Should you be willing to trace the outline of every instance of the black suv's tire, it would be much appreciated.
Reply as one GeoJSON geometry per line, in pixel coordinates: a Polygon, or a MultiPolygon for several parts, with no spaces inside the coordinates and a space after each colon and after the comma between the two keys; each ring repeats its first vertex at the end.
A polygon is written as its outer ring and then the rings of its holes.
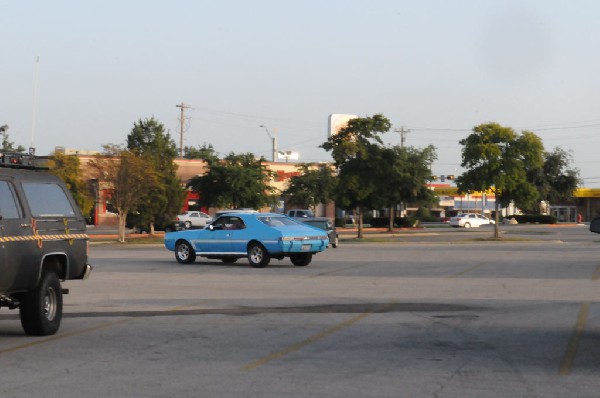
{"type": "Polygon", "coordinates": [[[292,254],[290,255],[290,259],[293,265],[298,266],[306,266],[311,263],[312,258],[312,254],[310,253],[298,253],[296,254],[292,254]]]}
{"type": "Polygon", "coordinates": [[[55,334],[59,328],[62,316],[63,303],[61,283],[55,271],[44,271],[41,280],[36,289],[20,295],[20,317],[22,326],[25,332],[30,335],[42,336],[55,334]]]}
{"type": "Polygon", "coordinates": [[[267,266],[270,261],[270,255],[263,245],[255,242],[256,243],[251,243],[248,247],[247,257],[251,266],[257,268],[263,268],[267,266]]]}
{"type": "Polygon", "coordinates": [[[189,264],[194,262],[196,258],[196,254],[194,249],[188,242],[184,241],[176,242],[175,253],[175,257],[178,262],[182,264],[189,264]]]}

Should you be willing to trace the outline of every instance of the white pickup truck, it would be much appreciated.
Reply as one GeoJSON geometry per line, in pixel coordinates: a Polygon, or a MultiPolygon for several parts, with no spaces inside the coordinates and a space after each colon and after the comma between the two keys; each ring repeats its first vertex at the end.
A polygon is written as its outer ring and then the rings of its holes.
{"type": "Polygon", "coordinates": [[[287,216],[293,218],[314,218],[315,216],[313,212],[313,211],[306,209],[292,209],[294,210],[290,210],[287,212],[287,216]]]}

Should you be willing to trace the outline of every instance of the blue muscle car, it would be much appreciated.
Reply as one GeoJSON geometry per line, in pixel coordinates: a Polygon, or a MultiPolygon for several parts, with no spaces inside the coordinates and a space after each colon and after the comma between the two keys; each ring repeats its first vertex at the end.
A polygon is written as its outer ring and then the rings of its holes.
{"type": "Polygon", "coordinates": [[[298,222],[284,215],[271,213],[232,213],[223,214],[203,229],[197,230],[189,230],[167,233],[164,242],[167,249],[174,252],[176,260],[181,264],[193,263],[198,256],[214,259],[219,259],[226,263],[232,263],[243,257],[247,257],[253,267],[261,268],[267,266],[271,258],[282,259],[289,256],[292,263],[297,266],[307,266],[311,261],[313,255],[326,249],[329,242],[325,231],[298,222]]]}

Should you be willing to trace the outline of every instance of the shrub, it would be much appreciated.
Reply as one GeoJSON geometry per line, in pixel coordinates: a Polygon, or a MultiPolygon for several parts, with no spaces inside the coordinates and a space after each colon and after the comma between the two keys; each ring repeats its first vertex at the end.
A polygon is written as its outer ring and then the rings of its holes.
{"type": "Polygon", "coordinates": [[[557,224],[557,218],[553,216],[547,215],[523,214],[525,215],[516,215],[505,217],[506,218],[513,218],[520,224],[530,223],[549,224],[557,224]]]}
{"type": "MultiPolygon", "coordinates": [[[[418,221],[417,217],[410,216],[412,217],[406,217],[398,218],[398,217],[394,219],[394,228],[406,228],[415,226],[418,221]]],[[[389,226],[389,217],[373,217],[371,220],[370,225],[373,227],[381,228],[385,228],[389,226]]]]}

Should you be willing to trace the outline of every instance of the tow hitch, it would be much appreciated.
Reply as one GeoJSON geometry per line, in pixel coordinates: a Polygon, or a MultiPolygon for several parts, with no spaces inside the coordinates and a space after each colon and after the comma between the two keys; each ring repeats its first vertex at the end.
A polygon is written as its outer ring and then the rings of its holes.
{"type": "Polygon", "coordinates": [[[7,295],[0,295],[0,308],[3,307],[7,307],[12,310],[13,309],[15,309],[19,307],[20,303],[19,301],[7,295]]]}

